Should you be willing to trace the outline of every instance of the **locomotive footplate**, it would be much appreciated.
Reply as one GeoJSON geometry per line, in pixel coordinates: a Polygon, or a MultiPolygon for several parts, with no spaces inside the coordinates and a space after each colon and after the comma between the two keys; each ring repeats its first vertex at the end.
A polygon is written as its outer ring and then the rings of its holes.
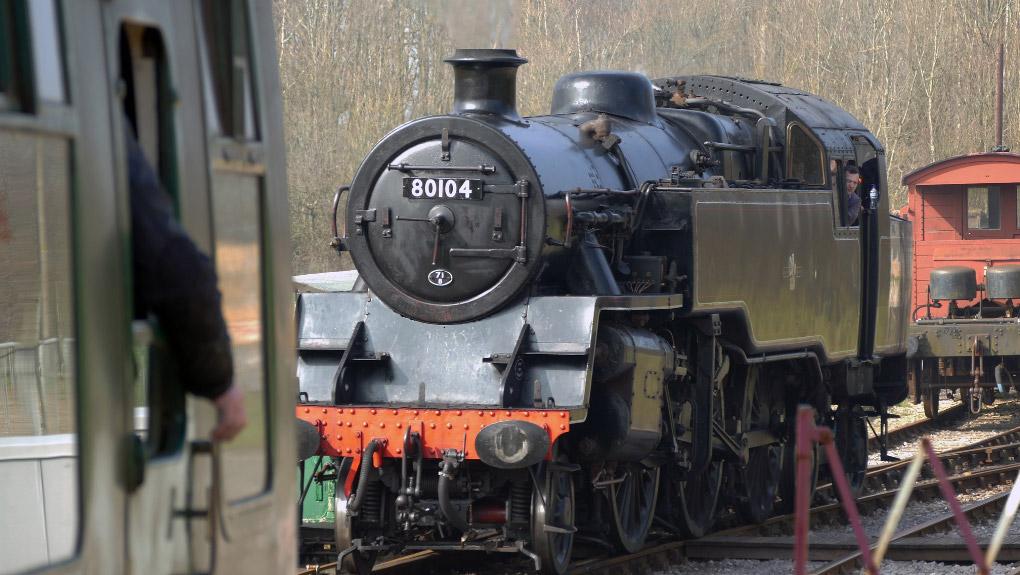
{"type": "MultiPolygon", "coordinates": [[[[570,429],[570,411],[563,409],[541,409],[421,408],[391,408],[379,406],[321,406],[297,405],[297,418],[315,426],[319,431],[320,438],[319,455],[352,458],[353,466],[345,481],[345,495],[350,495],[362,454],[370,442],[375,441],[376,447],[373,457],[373,466],[380,467],[383,458],[403,458],[405,436],[409,431],[417,436],[422,456],[426,459],[442,460],[445,453],[456,452],[464,459],[477,460],[487,458],[477,450],[479,436],[483,430],[494,425],[513,430],[522,429],[522,435],[537,429],[544,433],[548,443],[533,441],[529,443],[544,450],[543,459],[550,458],[549,446],[570,429]]],[[[530,444],[525,441],[524,450],[530,444]]]]}

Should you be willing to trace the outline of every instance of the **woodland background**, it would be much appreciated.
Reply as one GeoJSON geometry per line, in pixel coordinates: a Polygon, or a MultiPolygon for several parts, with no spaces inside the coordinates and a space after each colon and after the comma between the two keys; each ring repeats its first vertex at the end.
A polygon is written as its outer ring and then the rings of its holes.
{"type": "Polygon", "coordinates": [[[1020,0],[699,0],[274,0],[278,52],[284,99],[294,274],[349,268],[328,248],[330,204],[335,186],[350,181],[362,158],[384,134],[402,122],[424,115],[447,112],[452,101],[452,73],[442,61],[456,47],[512,47],[531,61],[518,74],[518,106],[523,115],[547,113],[553,84],[564,73],[586,69],[622,69],[642,72],[651,77],[691,73],[734,75],[780,82],[818,94],[846,108],[878,136],[886,147],[894,208],[905,203],[905,190],[898,185],[903,174],[940,158],[988,149],[994,145],[995,56],[1001,42],[1006,52],[1004,143],[1020,152],[1020,0]]]}

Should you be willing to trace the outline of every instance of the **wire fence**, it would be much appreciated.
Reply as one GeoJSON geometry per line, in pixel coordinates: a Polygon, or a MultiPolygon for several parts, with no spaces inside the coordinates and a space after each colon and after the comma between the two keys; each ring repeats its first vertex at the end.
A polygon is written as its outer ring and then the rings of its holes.
{"type": "Polygon", "coordinates": [[[54,337],[30,343],[18,342],[0,342],[0,422],[0,436],[45,435],[74,432],[75,420],[73,349],[74,339],[54,337]]]}

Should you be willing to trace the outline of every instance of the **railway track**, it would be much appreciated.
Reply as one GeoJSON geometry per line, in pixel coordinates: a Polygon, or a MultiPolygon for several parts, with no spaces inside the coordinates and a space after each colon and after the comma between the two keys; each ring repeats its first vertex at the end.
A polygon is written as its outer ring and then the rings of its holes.
{"type": "MultiPolygon", "coordinates": [[[[939,454],[939,459],[951,474],[960,474],[969,469],[1020,461],[1020,426],[977,441],[965,446],[944,451],[939,454]]],[[[909,465],[909,459],[870,467],[867,473],[863,487],[864,495],[897,488],[905,470],[909,465]]],[[[815,501],[821,504],[836,502],[835,488],[830,482],[818,485],[815,496],[815,501]]],[[[932,478],[930,468],[926,466],[922,471],[921,479],[932,478]]]]}
{"type": "MultiPolygon", "coordinates": [[[[759,525],[749,525],[720,531],[699,539],[688,541],[688,557],[698,559],[709,559],[722,557],[712,550],[717,547],[733,547],[729,542],[744,538],[793,537],[794,516],[790,514],[774,517],[759,525]]],[[[1020,462],[1004,465],[998,465],[951,476],[950,480],[957,494],[967,490],[984,489],[1011,483],[1020,471],[1020,462]]],[[[811,508],[810,525],[812,530],[844,524],[844,513],[840,503],[831,503],[811,508]]],[[[856,503],[862,515],[869,515],[890,505],[898,492],[897,487],[859,497],[856,503]]],[[[939,486],[935,480],[923,480],[915,484],[911,501],[929,501],[939,498],[939,486]]],[[[759,556],[743,556],[741,549],[731,549],[726,557],[735,558],[759,559],[759,556]]]]}
{"type": "MultiPolygon", "coordinates": [[[[889,430],[887,437],[887,446],[891,447],[914,441],[931,431],[940,429],[948,423],[964,418],[968,413],[967,407],[962,401],[940,412],[935,419],[922,419],[912,423],[889,430]]],[[[868,440],[869,451],[878,451],[880,447],[879,437],[871,435],[868,440]]]]}
{"type": "MultiPolygon", "coordinates": [[[[970,561],[970,556],[964,543],[957,536],[931,540],[925,536],[954,530],[955,525],[952,513],[946,512],[921,523],[897,532],[885,556],[887,560],[924,561],[970,561]]],[[[714,535],[707,541],[688,541],[684,547],[683,556],[686,560],[718,559],[790,559],[793,555],[794,537],[741,536],[716,539],[714,535]]],[[[812,540],[808,557],[810,561],[827,561],[825,565],[812,571],[812,575],[830,575],[853,572],[863,567],[859,550],[852,536],[843,538],[812,540]]],[[[976,502],[963,505],[963,511],[972,522],[992,518],[1001,510],[1008,496],[1007,491],[976,502]]],[[[1000,552],[999,561],[1020,561],[1020,544],[1010,543],[1000,552]]]]}

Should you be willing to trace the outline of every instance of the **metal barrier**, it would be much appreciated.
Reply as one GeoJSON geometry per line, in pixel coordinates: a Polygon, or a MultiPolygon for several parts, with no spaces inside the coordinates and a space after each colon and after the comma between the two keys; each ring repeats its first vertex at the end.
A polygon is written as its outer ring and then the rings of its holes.
{"type": "Polygon", "coordinates": [[[44,357],[44,350],[53,345],[55,349],[53,357],[56,361],[56,380],[61,381],[67,376],[68,365],[64,347],[66,343],[73,341],[69,338],[52,337],[27,344],[20,342],[0,342],[0,401],[2,405],[3,418],[0,422],[0,432],[10,432],[13,421],[11,412],[12,400],[11,395],[12,389],[14,394],[13,402],[17,402],[19,393],[18,378],[18,356],[20,352],[32,353],[31,367],[24,370],[25,364],[22,359],[22,377],[30,370],[29,379],[34,379],[35,409],[31,410],[34,431],[32,435],[45,435],[54,431],[48,428],[47,411],[47,394],[46,373],[44,357]]]}
{"type": "Polygon", "coordinates": [[[811,495],[806,487],[811,483],[811,467],[813,463],[813,451],[815,442],[822,445],[829,463],[830,469],[844,508],[851,523],[867,572],[871,575],[878,575],[878,570],[872,558],[868,537],[863,529],[856,503],[847,481],[842,463],[833,440],[833,433],[829,428],[815,425],[815,410],[808,406],[801,406],[798,411],[796,433],[796,460],[797,466],[795,508],[795,540],[794,545],[795,575],[806,575],[807,570],[810,501],[811,495]]]}
{"type": "Polygon", "coordinates": [[[848,485],[831,430],[815,424],[814,408],[803,406],[797,411],[796,462],[797,466],[795,512],[794,571],[795,575],[807,575],[809,520],[811,495],[808,491],[815,442],[823,446],[843,508],[852,525],[865,570],[870,575],[878,575],[880,565],[906,507],[925,460],[929,462],[937,479],[942,496],[948,504],[973,562],[981,575],[988,575],[1020,506],[1020,475],[1015,481],[986,554],[982,553],[969,522],[956,496],[946,470],[929,440],[924,438],[903,479],[879,539],[874,546],[870,545],[869,539],[862,527],[857,506],[848,485]]]}
{"type": "Polygon", "coordinates": [[[6,426],[11,421],[9,403],[9,388],[14,386],[15,380],[15,353],[18,346],[16,342],[4,342],[0,344],[0,359],[4,360],[4,365],[9,376],[5,378],[0,378],[0,388],[2,388],[3,396],[2,400],[4,412],[4,421],[6,426]]]}

